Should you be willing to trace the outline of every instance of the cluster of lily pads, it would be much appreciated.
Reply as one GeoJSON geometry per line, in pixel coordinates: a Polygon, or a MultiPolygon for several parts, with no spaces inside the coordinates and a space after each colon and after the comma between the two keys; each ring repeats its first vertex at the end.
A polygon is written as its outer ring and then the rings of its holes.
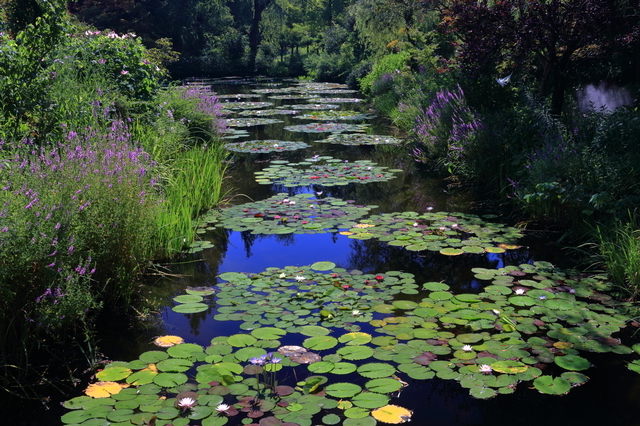
{"type": "Polygon", "coordinates": [[[262,153],[273,152],[290,151],[307,148],[310,146],[304,142],[294,141],[270,140],[252,140],[249,141],[225,144],[225,149],[236,152],[251,153],[262,153]]]}
{"type": "Polygon", "coordinates": [[[519,248],[517,242],[521,234],[519,229],[487,221],[472,214],[435,212],[431,211],[420,214],[416,212],[390,213],[365,217],[374,206],[356,205],[352,199],[346,201],[330,197],[320,198],[310,194],[300,194],[292,196],[282,193],[263,200],[210,211],[200,219],[200,229],[211,230],[220,227],[239,232],[249,231],[254,234],[307,234],[333,232],[359,240],[376,239],[414,251],[428,250],[451,256],[466,254],[503,253],[507,250],[519,248]]]}
{"type": "Polygon", "coordinates": [[[323,98],[313,99],[310,101],[321,103],[358,103],[363,101],[363,99],[359,98],[346,98],[341,97],[337,98],[323,98]]]}
{"type": "Polygon", "coordinates": [[[226,102],[222,103],[222,107],[223,111],[240,110],[257,109],[264,108],[269,106],[273,106],[273,103],[269,102],[226,102]]]}
{"type": "Polygon", "coordinates": [[[373,206],[356,205],[352,199],[346,201],[332,197],[314,198],[314,194],[299,194],[291,196],[284,194],[278,194],[267,199],[217,210],[211,210],[200,219],[201,227],[209,230],[219,227],[239,232],[250,231],[255,234],[281,234],[304,233],[336,232],[341,228],[351,225],[355,226],[358,220],[367,214],[373,206]]]}
{"type": "Polygon", "coordinates": [[[248,127],[280,123],[284,123],[282,120],[262,118],[228,118],[224,120],[227,127],[248,127]]]}
{"type": "Polygon", "coordinates": [[[351,132],[363,132],[370,126],[367,124],[349,124],[329,122],[322,123],[316,122],[300,125],[285,126],[284,129],[293,132],[316,133],[328,133],[351,132]]]}
{"type": "Polygon", "coordinates": [[[320,104],[305,104],[295,105],[295,108],[301,110],[328,110],[337,109],[341,106],[334,104],[327,103],[324,103],[320,104]]]}
{"type": "Polygon", "coordinates": [[[360,183],[383,182],[395,178],[394,174],[403,171],[396,169],[389,169],[368,160],[361,160],[350,162],[334,158],[330,156],[316,156],[294,164],[284,160],[277,160],[271,161],[269,166],[255,173],[257,183],[266,184],[280,183],[286,187],[305,186],[313,184],[329,186],[339,186],[351,183],[360,183]]]}
{"type": "Polygon", "coordinates": [[[351,120],[358,121],[371,119],[376,117],[373,115],[355,111],[323,111],[317,113],[309,114],[305,114],[294,117],[298,119],[317,120],[351,120]]]}
{"type": "Polygon", "coordinates": [[[241,111],[237,114],[244,116],[261,116],[282,115],[294,115],[299,113],[301,111],[294,109],[267,109],[265,110],[251,110],[241,111]]]}
{"type": "Polygon", "coordinates": [[[344,134],[333,134],[325,139],[315,141],[321,143],[328,143],[339,144],[347,146],[370,145],[398,145],[402,143],[402,139],[396,138],[390,136],[382,135],[358,134],[344,134]]]}
{"type": "Polygon", "coordinates": [[[218,321],[237,321],[246,333],[215,337],[207,347],[182,342],[178,336],[162,336],[156,343],[169,349],[148,351],[132,362],[113,362],[95,376],[99,381],[88,386],[87,394],[64,403],[71,411],[61,418],[68,425],[143,425],[155,419],[155,426],[199,424],[203,426],[220,426],[237,416],[245,425],[260,418],[259,425],[284,425],[341,424],[345,426],[372,426],[379,422],[395,424],[410,420],[412,413],[408,409],[392,404],[404,387],[432,378],[455,380],[473,396],[482,399],[514,392],[521,382],[547,394],[563,394],[589,381],[584,373],[592,367],[589,352],[633,353],[632,349],[613,336],[630,320],[611,298],[601,293],[609,286],[597,277],[571,277],[546,262],[494,269],[475,269],[476,278],[488,284],[479,294],[454,294],[445,282],[416,283],[412,274],[394,271],[377,274],[348,271],[330,262],[320,262],[307,266],[268,268],[259,274],[221,273],[215,295],[218,321]]]}

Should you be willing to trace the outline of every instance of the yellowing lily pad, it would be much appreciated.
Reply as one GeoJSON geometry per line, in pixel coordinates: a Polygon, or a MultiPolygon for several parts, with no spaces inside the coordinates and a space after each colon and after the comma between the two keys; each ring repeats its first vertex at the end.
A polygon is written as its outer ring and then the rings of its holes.
{"type": "Polygon", "coordinates": [[[178,336],[168,335],[164,336],[160,336],[154,340],[154,344],[158,346],[167,348],[184,342],[184,339],[178,336]]]}
{"type": "Polygon", "coordinates": [[[102,381],[91,384],[85,389],[85,394],[93,398],[107,398],[113,395],[119,393],[123,389],[123,385],[112,381],[102,381]]]}
{"type": "Polygon", "coordinates": [[[381,422],[393,424],[399,424],[407,422],[411,420],[412,412],[406,408],[394,405],[387,405],[372,411],[371,414],[375,419],[381,422]]]}

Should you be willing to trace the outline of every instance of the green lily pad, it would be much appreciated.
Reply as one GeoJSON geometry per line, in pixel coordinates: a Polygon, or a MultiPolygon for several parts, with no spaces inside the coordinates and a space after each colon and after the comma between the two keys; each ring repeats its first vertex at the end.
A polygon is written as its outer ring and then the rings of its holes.
{"type": "Polygon", "coordinates": [[[567,380],[560,377],[545,376],[537,377],[533,382],[533,385],[539,392],[554,395],[559,395],[567,393],[571,388],[571,383],[567,380]]]}
{"type": "Polygon", "coordinates": [[[362,391],[361,387],[355,384],[349,383],[335,383],[327,386],[325,388],[326,393],[331,396],[337,398],[350,398],[354,396],[362,391]]]}
{"type": "Polygon", "coordinates": [[[559,366],[567,370],[576,371],[580,371],[585,370],[591,367],[591,363],[586,359],[576,355],[567,355],[563,356],[556,356],[553,361],[559,366]]]}

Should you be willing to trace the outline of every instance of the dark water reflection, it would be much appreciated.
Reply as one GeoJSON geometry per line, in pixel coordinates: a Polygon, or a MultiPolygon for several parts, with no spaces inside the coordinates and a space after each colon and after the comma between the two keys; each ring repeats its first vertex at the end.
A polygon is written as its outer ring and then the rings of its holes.
{"type": "MultiPolygon", "coordinates": [[[[106,327],[102,339],[102,349],[112,359],[130,360],[153,348],[150,342],[155,335],[174,334],[182,336],[186,341],[207,346],[213,337],[241,332],[240,322],[213,320],[217,312],[215,301],[211,301],[207,312],[186,315],[173,312],[171,299],[189,286],[216,286],[216,275],[228,271],[258,273],[269,267],[307,265],[320,260],[331,261],[348,270],[356,269],[366,272],[406,271],[416,275],[416,282],[445,281],[456,292],[479,293],[485,283],[474,278],[471,269],[476,267],[493,268],[542,260],[559,263],[562,255],[545,241],[534,242],[520,249],[503,254],[467,255],[447,257],[431,252],[412,252],[374,240],[362,241],[331,233],[319,234],[263,235],[216,230],[205,235],[215,246],[180,264],[166,265],[173,277],[149,280],[144,290],[149,298],[157,301],[159,313],[141,326],[106,327]]],[[[373,204],[379,206],[374,212],[416,211],[421,213],[432,207],[436,211],[473,212],[473,195],[461,188],[450,188],[441,180],[430,178],[417,168],[404,148],[384,146],[372,147],[349,147],[313,142],[327,135],[284,132],[279,124],[248,128],[251,137],[235,140],[268,139],[301,140],[313,145],[306,150],[268,155],[239,154],[234,157],[227,185],[234,195],[233,203],[261,200],[276,194],[323,191],[323,196],[355,200],[359,204],[373,204]],[[314,155],[329,155],[346,160],[369,159],[385,167],[403,169],[394,180],[382,183],[326,187],[285,188],[279,185],[257,185],[252,173],[265,167],[274,158],[295,162],[314,155]]],[[[592,381],[562,397],[544,396],[520,383],[514,395],[502,395],[490,400],[475,400],[457,382],[437,379],[425,381],[408,380],[410,384],[402,393],[401,398],[392,401],[414,410],[413,424],[421,426],[505,425],[509,424],[530,425],[640,425],[640,375],[628,372],[618,355],[611,357],[591,353],[589,357],[598,367],[588,370],[592,381]]],[[[214,89],[219,93],[246,93],[253,87],[245,85],[228,85],[214,89]]],[[[274,102],[277,106],[304,102],[265,99],[268,95],[250,100],[274,102]]],[[[302,124],[306,121],[278,115],[287,124],[302,124]]],[[[377,122],[375,133],[390,134],[384,123],[377,122]]],[[[355,104],[343,104],[342,109],[353,109],[355,104]]],[[[356,104],[356,108],[366,109],[365,105],[356,104]]]]}

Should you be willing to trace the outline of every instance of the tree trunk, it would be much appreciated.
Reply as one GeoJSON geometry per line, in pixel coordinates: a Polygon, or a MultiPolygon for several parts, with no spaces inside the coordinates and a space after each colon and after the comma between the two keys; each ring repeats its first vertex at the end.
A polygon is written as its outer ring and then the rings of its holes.
{"type": "Polygon", "coordinates": [[[260,42],[260,31],[259,27],[263,11],[268,7],[272,0],[253,0],[253,14],[249,36],[249,49],[250,47],[248,66],[248,72],[252,74],[255,73],[255,65],[258,49],[260,42]]]}

